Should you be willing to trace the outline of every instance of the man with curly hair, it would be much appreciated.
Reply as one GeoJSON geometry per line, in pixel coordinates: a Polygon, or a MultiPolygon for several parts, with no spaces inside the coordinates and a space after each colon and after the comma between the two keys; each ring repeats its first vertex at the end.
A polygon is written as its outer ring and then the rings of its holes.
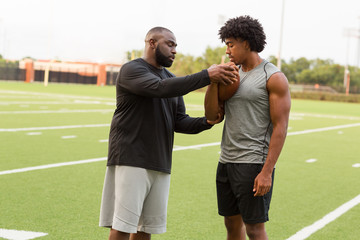
{"type": "Polygon", "coordinates": [[[259,21],[249,16],[242,16],[229,19],[219,31],[220,38],[227,46],[226,54],[228,54],[230,61],[239,66],[240,84],[235,94],[228,100],[223,102],[218,99],[218,83],[211,83],[208,87],[205,99],[205,114],[208,120],[218,119],[219,115],[226,115],[221,144],[221,152],[217,171],[216,182],[219,214],[223,216],[227,233],[227,240],[233,240],[246,239],[246,233],[251,240],[268,239],[265,229],[265,222],[269,220],[268,215],[274,180],[274,168],[282,149],[287,133],[288,122],[291,102],[287,78],[277,67],[260,57],[259,53],[264,49],[266,42],[266,37],[262,26],[259,21]]]}

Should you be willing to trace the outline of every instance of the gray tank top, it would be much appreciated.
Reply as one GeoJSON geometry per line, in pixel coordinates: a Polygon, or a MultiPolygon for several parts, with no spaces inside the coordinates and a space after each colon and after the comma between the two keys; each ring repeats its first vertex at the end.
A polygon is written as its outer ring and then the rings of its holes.
{"type": "Polygon", "coordinates": [[[280,70],[270,62],[263,60],[257,67],[247,72],[243,72],[241,68],[239,71],[240,77],[240,85],[237,91],[232,98],[225,102],[225,121],[222,138],[221,147],[220,162],[225,163],[248,163],[263,164],[266,159],[271,135],[273,128],[270,117],[269,106],[269,98],[266,84],[271,75],[280,70]]]}

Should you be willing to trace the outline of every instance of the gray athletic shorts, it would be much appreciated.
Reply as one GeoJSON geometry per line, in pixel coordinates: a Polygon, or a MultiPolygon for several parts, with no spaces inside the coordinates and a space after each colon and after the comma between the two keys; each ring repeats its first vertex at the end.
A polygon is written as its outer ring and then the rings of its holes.
{"type": "Polygon", "coordinates": [[[151,234],[158,234],[166,232],[166,221],[168,200],[170,181],[170,174],[135,167],[123,166],[108,166],[106,171],[101,204],[99,226],[112,228],[121,232],[134,233],[139,231],[151,234]]]}

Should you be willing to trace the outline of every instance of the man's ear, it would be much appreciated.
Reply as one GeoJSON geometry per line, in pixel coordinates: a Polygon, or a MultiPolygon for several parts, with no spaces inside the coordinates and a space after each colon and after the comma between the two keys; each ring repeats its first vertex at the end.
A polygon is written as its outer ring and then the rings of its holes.
{"type": "Polygon", "coordinates": [[[150,39],[149,42],[151,48],[155,49],[156,47],[156,42],[158,42],[154,39],[150,39]]]}
{"type": "Polygon", "coordinates": [[[246,50],[251,51],[250,45],[248,41],[244,41],[245,47],[246,50]]]}

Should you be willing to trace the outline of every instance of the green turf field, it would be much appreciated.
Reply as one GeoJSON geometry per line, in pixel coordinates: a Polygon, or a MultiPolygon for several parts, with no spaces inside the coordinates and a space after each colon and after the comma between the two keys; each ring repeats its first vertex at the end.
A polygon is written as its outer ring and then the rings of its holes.
{"type": "MultiPolygon", "coordinates": [[[[47,235],[37,239],[107,239],[109,230],[98,227],[98,221],[102,187],[105,171],[109,126],[115,104],[115,88],[79,85],[51,84],[47,87],[37,83],[29,84],[10,82],[0,82],[0,239],[14,239],[3,235],[6,230],[19,230],[46,233],[47,235]]],[[[277,165],[274,190],[270,213],[270,221],[265,225],[270,239],[278,240],[289,239],[360,239],[360,143],[360,104],[341,103],[299,100],[292,100],[292,106],[287,140],[277,165]],[[311,233],[309,237],[303,231],[294,235],[306,227],[311,233]]],[[[175,140],[173,164],[168,213],[168,233],[152,236],[153,240],[217,240],[226,239],[222,218],[217,213],[215,183],[215,175],[220,148],[217,143],[221,141],[222,124],[218,124],[210,130],[197,135],[176,134],[175,140]],[[202,145],[194,148],[180,148],[180,147],[202,145]]],[[[185,96],[188,113],[193,116],[203,116],[203,93],[196,92],[185,96]]]]}

